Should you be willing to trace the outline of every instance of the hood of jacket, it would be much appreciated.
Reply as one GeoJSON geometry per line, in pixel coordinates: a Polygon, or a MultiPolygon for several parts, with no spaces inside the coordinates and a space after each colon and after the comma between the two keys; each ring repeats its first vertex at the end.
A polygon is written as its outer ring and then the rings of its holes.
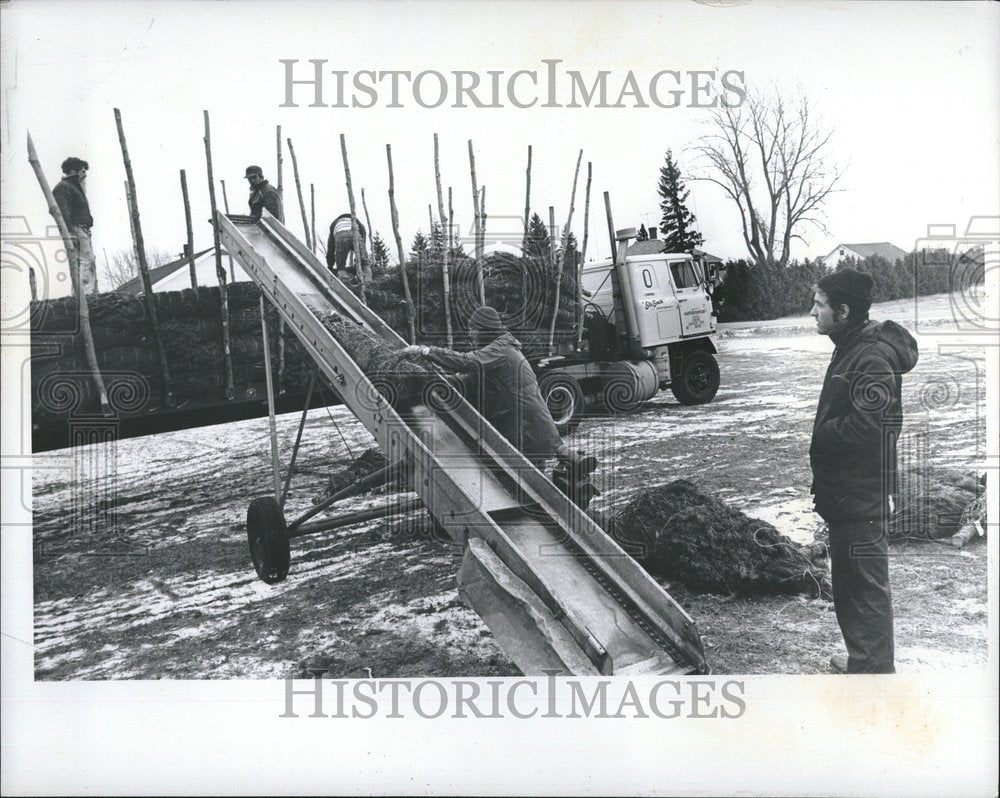
{"type": "Polygon", "coordinates": [[[892,321],[870,322],[859,332],[859,339],[865,343],[876,342],[886,345],[895,355],[896,372],[902,374],[911,371],[918,361],[918,349],[916,340],[904,327],[892,321]]]}

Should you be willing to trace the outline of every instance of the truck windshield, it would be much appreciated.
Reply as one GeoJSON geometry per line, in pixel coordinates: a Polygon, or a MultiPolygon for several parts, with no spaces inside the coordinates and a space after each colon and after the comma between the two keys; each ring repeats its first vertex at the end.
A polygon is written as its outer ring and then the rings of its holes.
{"type": "Polygon", "coordinates": [[[694,269],[691,261],[677,261],[670,264],[674,282],[676,287],[680,289],[696,287],[699,283],[698,277],[694,269]]]}

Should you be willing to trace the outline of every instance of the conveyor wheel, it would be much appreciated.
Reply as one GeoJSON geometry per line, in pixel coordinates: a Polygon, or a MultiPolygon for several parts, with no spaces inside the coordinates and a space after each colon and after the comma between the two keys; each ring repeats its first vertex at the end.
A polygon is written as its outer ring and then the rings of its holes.
{"type": "Polygon", "coordinates": [[[255,570],[261,580],[269,584],[274,584],[282,581],[286,578],[290,564],[290,549],[285,520],[281,508],[273,497],[261,497],[253,500],[249,505],[246,522],[249,548],[255,570]]]}

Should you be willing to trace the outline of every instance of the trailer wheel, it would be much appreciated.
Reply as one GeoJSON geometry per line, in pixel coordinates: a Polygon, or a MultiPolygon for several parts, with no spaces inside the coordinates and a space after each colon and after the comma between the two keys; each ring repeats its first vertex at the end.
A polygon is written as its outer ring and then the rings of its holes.
{"type": "Polygon", "coordinates": [[[580,424],[583,405],[583,392],[577,380],[568,373],[552,372],[542,376],[539,381],[539,388],[542,396],[560,434],[565,435],[570,433],[580,424]]]}
{"type": "Polygon", "coordinates": [[[705,351],[694,351],[685,354],[681,363],[680,372],[671,384],[671,390],[679,402],[684,405],[694,405],[708,403],[716,396],[720,383],[720,369],[714,356],[705,351]]]}
{"type": "Polygon", "coordinates": [[[249,547],[254,569],[261,580],[269,584],[279,583],[286,578],[290,564],[290,549],[285,520],[281,508],[272,497],[261,497],[253,500],[249,505],[246,522],[249,547]]]}

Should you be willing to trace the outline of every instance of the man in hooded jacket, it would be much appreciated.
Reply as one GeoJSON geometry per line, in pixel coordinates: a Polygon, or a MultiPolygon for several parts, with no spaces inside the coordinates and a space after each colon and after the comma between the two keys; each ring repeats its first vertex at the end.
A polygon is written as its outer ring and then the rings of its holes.
{"type": "Polygon", "coordinates": [[[521,343],[505,329],[496,309],[482,305],[474,311],[469,321],[470,330],[487,341],[483,347],[467,353],[431,346],[409,346],[402,351],[409,356],[421,355],[448,370],[467,373],[480,378],[482,387],[483,414],[493,426],[537,467],[541,468],[553,456],[573,462],[581,453],[571,452],[561,439],[543,398],[531,367],[521,351],[521,343]]]}
{"type": "Polygon", "coordinates": [[[833,592],[836,615],[846,644],[847,656],[836,654],[830,659],[833,670],[849,673],[894,673],[893,622],[889,582],[887,526],[896,487],[897,440],[902,426],[901,375],[913,369],[918,357],[916,341],[905,329],[891,321],[875,322],[868,318],[872,297],[872,277],[849,267],[824,276],[816,286],[811,314],[816,320],[818,334],[829,335],[835,346],[819,399],[810,449],[815,509],[828,524],[833,592]]]}

